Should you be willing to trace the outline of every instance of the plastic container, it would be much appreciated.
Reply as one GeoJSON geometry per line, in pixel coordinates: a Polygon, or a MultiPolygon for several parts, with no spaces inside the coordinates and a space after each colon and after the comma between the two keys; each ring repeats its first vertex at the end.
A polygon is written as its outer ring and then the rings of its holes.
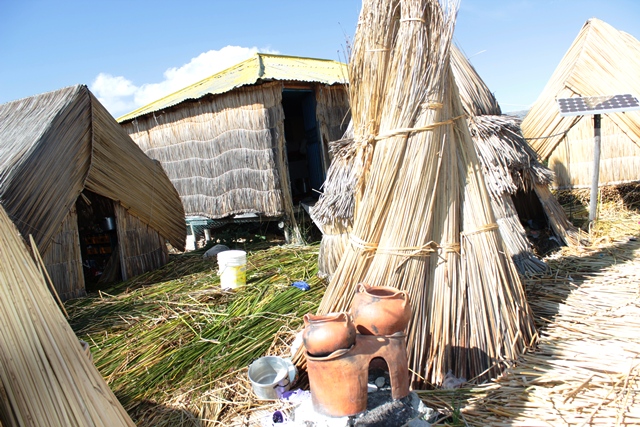
{"type": "Polygon", "coordinates": [[[296,372],[296,368],[290,360],[275,356],[265,356],[256,360],[249,366],[248,375],[250,381],[254,392],[258,398],[266,400],[275,400],[281,398],[282,394],[290,389],[291,383],[295,380],[296,372]]]}
{"type": "Polygon", "coordinates": [[[218,274],[220,277],[221,285],[222,289],[233,289],[246,284],[246,252],[241,250],[228,250],[217,254],[218,266],[219,269],[218,274]]]}

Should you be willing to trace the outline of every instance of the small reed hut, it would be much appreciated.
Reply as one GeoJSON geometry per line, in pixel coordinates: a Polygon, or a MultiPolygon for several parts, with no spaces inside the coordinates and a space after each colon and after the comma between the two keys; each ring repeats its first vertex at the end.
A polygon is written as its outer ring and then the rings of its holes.
{"type": "MultiPolygon", "coordinates": [[[[522,130],[532,147],[555,174],[554,187],[560,189],[590,187],[592,178],[594,147],[594,124],[592,115],[561,117],[556,99],[563,98],[627,94],[640,95],[640,42],[629,34],[623,32],[600,20],[593,18],[586,22],[532,108],[523,120],[522,130]]],[[[640,111],[630,111],[622,113],[602,114],[601,119],[601,151],[599,177],[599,185],[612,185],[640,180],[640,111]]]]}
{"type": "Polygon", "coordinates": [[[0,105],[0,202],[26,241],[33,240],[42,256],[58,295],[64,300],[85,295],[88,286],[106,281],[123,280],[164,265],[168,260],[167,241],[177,249],[184,249],[186,227],[183,208],[178,195],[159,163],[146,156],[88,89],[85,85],[77,85],[0,105]]]}
{"type": "Polygon", "coordinates": [[[254,214],[264,219],[286,219],[289,224],[287,237],[293,242],[302,238],[295,221],[294,207],[306,203],[313,204],[322,185],[330,162],[328,143],[342,137],[348,122],[347,68],[345,64],[334,61],[257,53],[251,58],[117,119],[125,130],[147,155],[160,161],[180,195],[187,216],[202,216],[216,220],[227,219],[240,214],[254,214]]]}

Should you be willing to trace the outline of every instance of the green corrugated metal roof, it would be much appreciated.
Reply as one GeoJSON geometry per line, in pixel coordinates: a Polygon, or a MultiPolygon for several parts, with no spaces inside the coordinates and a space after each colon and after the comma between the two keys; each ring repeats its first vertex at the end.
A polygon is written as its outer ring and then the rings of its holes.
{"type": "Polygon", "coordinates": [[[338,61],[258,53],[257,53],[254,56],[238,64],[140,108],[117,119],[120,123],[125,121],[178,104],[189,99],[197,99],[209,94],[221,94],[241,86],[255,84],[259,79],[269,80],[315,82],[326,84],[347,83],[347,65],[338,61]]]}

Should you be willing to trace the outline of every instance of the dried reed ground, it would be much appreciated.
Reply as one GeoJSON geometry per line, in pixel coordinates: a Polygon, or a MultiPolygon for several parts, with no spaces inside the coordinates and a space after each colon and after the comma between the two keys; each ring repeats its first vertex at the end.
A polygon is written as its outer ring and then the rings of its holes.
{"type": "MultiPolygon", "coordinates": [[[[606,202],[600,210],[600,221],[591,231],[592,244],[589,248],[565,249],[546,259],[553,273],[545,276],[534,276],[523,279],[537,324],[539,339],[535,350],[523,356],[517,364],[492,383],[453,391],[438,390],[419,393],[427,403],[450,415],[441,425],[498,426],[621,426],[640,425],[640,333],[640,279],[640,215],[637,203],[629,203],[634,194],[632,190],[623,196],[602,195],[606,202]]],[[[584,204],[578,204],[578,212],[584,211],[584,204]]]]}
{"type": "MultiPolygon", "coordinates": [[[[629,236],[640,236],[640,214],[632,207],[640,205],[628,195],[610,201],[606,198],[597,227],[592,230],[592,247],[575,250],[567,248],[547,259],[553,274],[524,278],[540,336],[537,349],[525,355],[518,365],[490,384],[453,390],[420,391],[421,399],[447,416],[438,425],[503,426],[636,425],[640,423],[637,380],[640,349],[640,313],[637,272],[640,267],[640,244],[631,240],[629,236]]],[[[171,300],[180,301],[194,297],[200,301],[175,313],[155,313],[150,307],[139,329],[130,328],[113,346],[132,350],[113,362],[131,369],[110,369],[104,361],[113,352],[105,347],[92,345],[93,359],[132,415],[138,426],[224,426],[257,425],[259,419],[280,406],[256,401],[246,376],[246,363],[215,376],[192,377],[187,373],[181,386],[172,386],[168,380],[154,389],[141,389],[135,384],[145,367],[135,367],[133,355],[145,353],[130,347],[153,335],[155,319],[159,325],[171,319],[179,321],[187,314],[194,317],[198,310],[188,310],[208,303],[207,311],[216,312],[215,305],[223,301],[206,297],[201,288],[216,286],[211,267],[200,273],[193,273],[193,268],[201,263],[192,257],[182,266],[173,264],[173,280],[148,276],[142,281],[147,292],[131,289],[113,297],[106,295],[92,302],[91,313],[102,318],[99,324],[126,324],[135,320],[134,307],[146,298],[149,304],[167,308],[171,300]],[[116,308],[121,299],[129,303],[116,308]]],[[[290,271],[306,274],[311,282],[320,285],[313,277],[315,247],[285,255],[286,249],[256,251],[256,268],[267,265],[270,271],[257,272],[254,278],[258,282],[270,275],[279,288],[292,278],[290,271]],[[274,264],[286,260],[291,262],[274,271],[274,264]]],[[[264,354],[287,355],[292,339],[303,323],[281,316],[279,322],[283,321],[264,348],[264,354]]],[[[73,319],[89,308],[82,303],[68,307],[73,319]]],[[[319,293],[306,298],[310,308],[322,298],[319,293]]],[[[82,332],[78,335],[85,340],[96,337],[82,332]]],[[[573,212],[585,211],[583,205],[574,205],[573,212]]],[[[105,341],[109,330],[105,327],[102,333],[105,341]]]]}

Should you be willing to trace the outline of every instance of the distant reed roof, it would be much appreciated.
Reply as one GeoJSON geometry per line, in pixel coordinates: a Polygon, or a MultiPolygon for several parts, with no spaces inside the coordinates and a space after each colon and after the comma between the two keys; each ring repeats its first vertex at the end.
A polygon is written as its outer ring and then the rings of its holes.
{"type": "MultiPolygon", "coordinates": [[[[530,140],[531,147],[537,152],[542,160],[547,160],[569,130],[578,124],[584,116],[561,116],[555,99],[585,96],[613,95],[630,93],[636,96],[640,95],[640,41],[629,35],[596,18],[590,18],[585,24],[559,64],[537,100],[524,119],[521,126],[525,137],[530,140]]],[[[640,147],[640,111],[630,111],[625,113],[615,113],[607,115],[624,134],[640,147]]],[[[587,120],[591,119],[591,115],[587,115],[587,120]]]]}
{"type": "Polygon", "coordinates": [[[213,95],[225,93],[239,87],[254,84],[261,80],[266,81],[274,80],[285,81],[316,82],[329,85],[336,84],[346,84],[348,80],[347,65],[338,61],[290,56],[256,53],[254,56],[231,67],[171,94],[118,118],[119,123],[147,114],[173,106],[190,99],[195,100],[207,95],[213,95]]]}

